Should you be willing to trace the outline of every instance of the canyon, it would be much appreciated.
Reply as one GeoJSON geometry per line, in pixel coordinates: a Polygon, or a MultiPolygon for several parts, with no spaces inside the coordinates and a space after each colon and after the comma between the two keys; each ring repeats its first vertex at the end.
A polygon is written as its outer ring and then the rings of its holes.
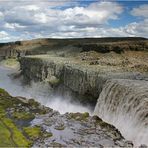
{"type": "MultiPolygon", "coordinates": [[[[57,143],[61,143],[72,146],[119,146],[132,147],[132,143],[124,142],[117,142],[113,139],[113,135],[110,136],[112,143],[104,134],[100,135],[104,131],[104,127],[98,126],[97,131],[91,131],[93,135],[91,135],[89,141],[85,131],[87,126],[89,132],[94,125],[92,117],[100,121],[97,121],[107,127],[106,131],[107,135],[110,135],[110,130],[115,132],[120,131],[117,135],[121,134],[119,140],[122,141],[124,138],[133,142],[134,146],[147,145],[148,133],[148,55],[148,41],[144,38],[101,38],[91,39],[41,39],[29,41],[21,41],[13,43],[3,43],[0,47],[0,55],[1,59],[9,60],[11,58],[16,58],[20,65],[20,69],[12,76],[16,79],[21,78],[24,84],[30,86],[32,82],[38,84],[42,83],[41,90],[46,86],[45,90],[52,96],[62,96],[62,98],[69,98],[70,103],[76,103],[84,106],[85,107],[89,107],[90,115],[85,116],[87,113],[67,113],[60,115],[59,113],[55,113],[54,120],[48,116],[52,113],[49,112],[43,115],[36,116],[33,122],[33,126],[39,126],[47,131],[53,129],[52,125],[47,127],[43,126],[56,121],[61,122],[60,125],[66,121],[66,127],[72,129],[76,126],[76,130],[78,129],[84,132],[75,135],[80,137],[73,142],[69,139],[67,143],[63,143],[63,141],[57,140],[57,143]],[[70,115],[76,123],[71,124],[69,120],[70,115]],[[99,142],[95,142],[102,138],[105,139],[99,142]],[[82,139],[80,143],[78,139],[82,139]],[[71,126],[67,127],[69,123],[71,126]]],[[[41,139],[36,143],[34,143],[35,146],[51,144],[53,139],[45,137],[41,143],[41,139]]],[[[70,131],[67,129],[60,133],[63,137],[68,134],[68,130],[73,136],[74,130],[70,131]]],[[[47,104],[43,104],[41,99],[38,101],[47,107],[47,104]]],[[[55,136],[55,140],[59,138],[55,136]]],[[[31,96],[24,96],[29,98],[31,96]]]]}

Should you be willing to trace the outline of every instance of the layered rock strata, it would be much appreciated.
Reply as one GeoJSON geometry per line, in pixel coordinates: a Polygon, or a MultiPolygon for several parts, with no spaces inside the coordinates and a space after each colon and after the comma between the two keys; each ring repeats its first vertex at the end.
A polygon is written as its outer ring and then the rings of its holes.
{"type": "Polygon", "coordinates": [[[114,72],[115,71],[111,72],[109,67],[108,66],[105,70],[101,67],[88,65],[75,60],[73,60],[70,58],[66,58],[51,56],[46,56],[29,56],[21,58],[20,61],[21,69],[25,79],[31,81],[31,80],[38,81],[44,81],[48,82],[53,86],[60,87],[60,89],[65,89],[67,88],[73,92],[74,92],[82,96],[86,97],[88,102],[91,103],[95,104],[100,93],[106,80],[115,78],[128,79],[146,79],[147,76],[144,76],[138,73],[123,72],[122,70],[118,69],[114,72]]]}

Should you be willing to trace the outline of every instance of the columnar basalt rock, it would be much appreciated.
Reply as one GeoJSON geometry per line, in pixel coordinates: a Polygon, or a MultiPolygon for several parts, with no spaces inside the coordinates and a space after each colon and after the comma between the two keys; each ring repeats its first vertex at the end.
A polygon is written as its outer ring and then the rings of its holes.
{"type": "Polygon", "coordinates": [[[25,79],[37,81],[50,81],[51,76],[52,77],[56,77],[63,86],[63,90],[65,86],[66,90],[68,88],[74,92],[80,95],[85,96],[85,95],[90,97],[95,99],[95,103],[98,96],[102,89],[103,84],[106,79],[103,75],[99,75],[98,73],[94,71],[88,70],[87,69],[75,64],[70,64],[66,62],[68,61],[60,61],[52,60],[55,58],[48,59],[48,61],[44,60],[46,59],[42,59],[27,57],[25,57],[20,60],[21,65],[21,69],[25,79]]]}
{"type": "Polygon", "coordinates": [[[118,72],[108,72],[108,68],[106,72],[102,71],[102,69],[97,69],[93,67],[89,66],[81,65],[81,63],[73,61],[67,58],[56,57],[48,56],[28,56],[20,59],[20,63],[22,72],[24,76],[24,78],[30,81],[32,80],[37,81],[43,81],[50,82],[51,78],[56,77],[54,78],[58,79],[58,84],[64,86],[62,87],[63,91],[68,88],[69,89],[73,92],[77,93],[77,94],[85,97],[86,96],[88,100],[94,104],[96,103],[98,97],[102,90],[104,84],[105,84],[106,80],[114,78],[127,79],[144,79],[143,75],[130,73],[123,72],[123,73],[116,71],[118,72]]]}

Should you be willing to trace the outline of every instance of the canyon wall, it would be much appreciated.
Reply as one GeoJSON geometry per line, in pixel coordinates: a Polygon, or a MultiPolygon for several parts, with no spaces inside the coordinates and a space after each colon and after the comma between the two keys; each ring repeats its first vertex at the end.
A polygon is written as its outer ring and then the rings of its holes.
{"type": "Polygon", "coordinates": [[[78,95],[82,95],[81,96],[82,99],[84,97],[83,101],[85,100],[86,102],[91,103],[95,105],[98,97],[102,90],[104,84],[105,84],[106,80],[115,78],[126,79],[144,79],[144,77],[139,74],[127,73],[121,73],[117,72],[111,73],[108,72],[104,73],[100,70],[94,69],[94,68],[83,65],[82,65],[78,62],[73,62],[71,59],[59,57],[43,56],[25,56],[27,57],[22,57],[20,60],[21,69],[25,79],[29,81],[33,80],[36,81],[45,81],[52,85],[53,87],[56,86],[57,91],[59,88],[62,92],[66,91],[67,88],[78,95]]]}
{"type": "Polygon", "coordinates": [[[21,42],[14,42],[10,43],[0,43],[0,60],[6,59],[9,58],[18,58],[25,55],[26,53],[26,51],[24,50],[20,50],[19,46],[21,45],[21,42]]]}
{"type": "Polygon", "coordinates": [[[88,100],[87,101],[91,100],[92,101],[90,102],[95,104],[99,94],[100,93],[102,89],[102,85],[104,82],[106,78],[105,78],[97,73],[92,71],[90,71],[78,65],[73,64],[69,64],[68,61],[60,58],[57,59],[53,57],[47,60],[38,58],[30,57],[24,57],[20,59],[21,67],[21,69],[25,79],[31,81],[31,80],[38,81],[45,81],[53,84],[54,85],[51,79],[53,77],[54,77],[59,80],[59,88],[56,87],[56,89],[63,89],[62,92],[67,90],[68,89],[75,93],[76,93],[83,96],[87,96],[88,100]],[[94,100],[91,99],[94,98],[94,100]]]}

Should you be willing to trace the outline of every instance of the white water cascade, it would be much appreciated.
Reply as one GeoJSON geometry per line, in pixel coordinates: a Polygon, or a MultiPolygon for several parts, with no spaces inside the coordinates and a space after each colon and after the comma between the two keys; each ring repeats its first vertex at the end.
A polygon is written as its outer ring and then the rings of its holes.
{"type": "Polygon", "coordinates": [[[142,144],[148,145],[148,81],[130,80],[110,80],[108,81],[107,81],[98,99],[94,112],[94,114],[99,116],[100,117],[105,121],[111,124],[112,124],[118,128],[122,134],[127,140],[131,140],[134,144],[134,146],[138,146],[142,144]]]}
{"type": "Polygon", "coordinates": [[[71,100],[70,96],[66,98],[64,98],[61,96],[56,96],[50,95],[50,90],[49,85],[39,82],[38,83],[32,82],[31,85],[23,85],[20,78],[14,79],[10,77],[13,74],[19,72],[15,69],[14,69],[3,67],[0,66],[0,88],[2,88],[6,90],[10,95],[15,96],[19,96],[27,98],[32,98],[39,102],[43,105],[50,107],[55,110],[57,110],[62,114],[66,113],[67,112],[87,112],[91,113],[91,109],[90,111],[89,106],[87,107],[83,106],[79,103],[78,102],[72,103],[71,100]]]}

